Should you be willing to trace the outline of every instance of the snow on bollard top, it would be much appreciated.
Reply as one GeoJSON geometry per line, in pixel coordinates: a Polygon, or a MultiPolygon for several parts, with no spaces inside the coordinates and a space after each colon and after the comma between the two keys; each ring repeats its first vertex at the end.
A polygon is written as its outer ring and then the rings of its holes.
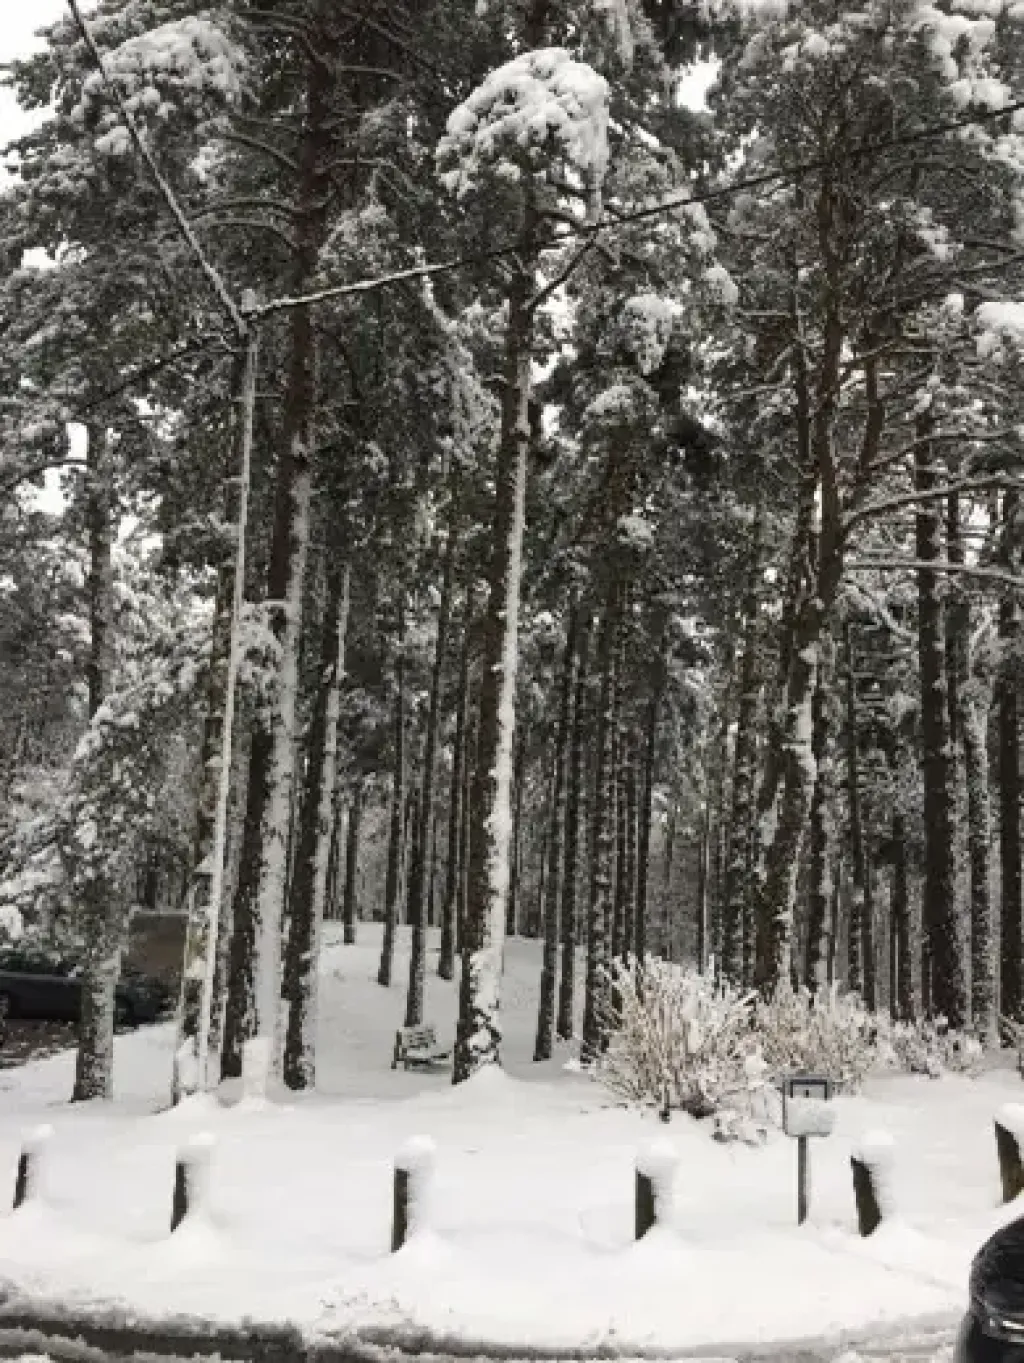
{"type": "Polygon", "coordinates": [[[880,1210],[885,1220],[891,1220],[896,1212],[896,1203],[893,1190],[893,1162],[896,1142],[890,1133],[880,1128],[865,1132],[854,1144],[851,1153],[853,1158],[868,1169],[880,1210]]]}
{"type": "Polygon", "coordinates": [[[432,1170],[436,1155],[436,1144],[430,1137],[421,1135],[410,1138],[401,1146],[395,1157],[394,1163],[397,1168],[410,1174],[427,1174],[432,1170]]]}
{"type": "Polygon", "coordinates": [[[881,1129],[873,1129],[862,1134],[854,1144],[852,1150],[852,1157],[870,1169],[877,1169],[881,1170],[891,1168],[895,1150],[895,1141],[890,1133],[881,1129]]]}
{"type": "Polygon", "coordinates": [[[638,1172],[650,1179],[656,1187],[661,1187],[671,1181],[678,1163],[678,1155],[672,1143],[665,1138],[657,1138],[644,1143],[636,1153],[636,1167],[638,1172]]]}
{"type": "Polygon", "coordinates": [[[200,1132],[190,1137],[180,1148],[178,1157],[181,1162],[192,1165],[208,1163],[217,1144],[217,1137],[211,1132],[200,1132]]]}
{"type": "Polygon", "coordinates": [[[54,1136],[54,1127],[49,1124],[42,1124],[24,1132],[21,1143],[21,1150],[23,1154],[37,1155],[54,1136]]]}
{"type": "Polygon", "coordinates": [[[1008,1131],[1020,1144],[1024,1144],[1024,1105],[1015,1103],[1009,1103],[1001,1106],[996,1112],[996,1121],[1008,1131]]]}

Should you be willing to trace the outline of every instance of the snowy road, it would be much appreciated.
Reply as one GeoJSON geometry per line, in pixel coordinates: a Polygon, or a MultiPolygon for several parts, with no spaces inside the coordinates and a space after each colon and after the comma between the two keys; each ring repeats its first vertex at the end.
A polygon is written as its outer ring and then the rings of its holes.
{"type": "MultiPolygon", "coordinates": [[[[151,1363],[160,1358],[172,1363],[189,1356],[192,1363],[203,1356],[225,1359],[235,1357],[272,1363],[367,1363],[368,1351],[358,1347],[348,1354],[343,1346],[303,1348],[297,1341],[291,1349],[284,1340],[270,1341],[250,1339],[248,1349],[224,1349],[224,1342],[191,1337],[180,1353],[166,1347],[170,1341],[147,1340],[148,1348],[138,1351],[138,1341],[125,1334],[123,1343],[117,1342],[117,1330],[86,1330],[72,1339],[45,1331],[7,1330],[0,1323],[0,1359],[22,1363],[151,1363]]],[[[681,1354],[687,1363],[951,1363],[955,1334],[954,1327],[892,1329],[845,1344],[823,1340],[812,1344],[767,1346],[755,1349],[740,1347],[681,1354]]],[[[462,1363],[456,1356],[430,1353],[403,1354],[401,1350],[386,1350],[391,1363],[462,1363]]],[[[520,1358],[505,1356],[492,1363],[520,1363],[520,1358]]],[[[473,1355],[470,1363],[490,1363],[483,1355],[473,1355]]],[[[378,1357],[380,1341],[369,1352],[378,1357]]],[[[522,1363],[538,1356],[522,1355],[522,1363]]],[[[576,1355],[572,1363],[587,1363],[576,1355]]]]}
{"type": "Polygon", "coordinates": [[[805,1346],[784,1345],[766,1346],[763,1350],[734,1352],[739,1363],[766,1363],[774,1359],[778,1363],[951,1363],[956,1333],[956,1327],[887,1329],[876,1336],[863,1338],[845,1345],[825,1341],[805,1346]]]}

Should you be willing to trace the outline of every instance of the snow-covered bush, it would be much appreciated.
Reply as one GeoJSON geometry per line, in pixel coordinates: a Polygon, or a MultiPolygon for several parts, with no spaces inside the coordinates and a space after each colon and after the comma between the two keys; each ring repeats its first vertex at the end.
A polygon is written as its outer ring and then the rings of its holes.
{"type": "Polygon", "coordinates": [[[983,1054],[983,1047],[977,1039],[949,1028],[942,1019],[928,1020],[913,1023],[895,1022],[879,1018],[879,1058],[902,1071],[938,1077],[947,1072],[969,1073],[975,1070],[983,1054]]]}
{"type": "Polygon", "coordinates": [[[865,1008],[858,996],[842,992],[836,987],[814,994],[807,989],[785,986],[777,989],[770,999],[758,998],[754,1005],[751,1021],[770,1071],[777,1076],[795,1072],[814,1073],[830,1077],[839,1087],[848,1091],[856,1089],[878,1062],[879,1018],[865,1008]]]}
{"type": "Polygon", "coordinates": [[[689,969],[648,957],[640,970],[634,961],[613,963],[608,973],[608,1047],[593,1066],[594,1077],[615,1095],[631,1103],[681,1110],[699,1118],[725,1110],[749,1109],[765,1084],[765,1067],[750,1023],[753,995],[689,969]]]}

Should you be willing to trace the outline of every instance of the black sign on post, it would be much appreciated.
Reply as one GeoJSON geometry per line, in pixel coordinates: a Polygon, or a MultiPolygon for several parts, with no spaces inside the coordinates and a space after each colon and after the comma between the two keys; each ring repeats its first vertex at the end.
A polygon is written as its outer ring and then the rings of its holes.
{"type": "Polygon", "coordinates": [[[829,1078],[824,1076],[802,1075],[792,1075],[785,1079],[783,1085],[783,1092],[784,1098],[808,1098],[828,1101],[832,1099],[834,1091],[833,1081],[829,1078]]]}
{"type": "Polygon", "coordinates": [[[835,1111],[827,1106],[833,1095],[834,1087],[831,1079],[824,1076],[806,1075],[790,1075],[782,1082],[783,1110],[783,1127],[785,1134],[796,1138],[798,1147],[798,1225],[807,1219],[810,1201],[810,1173],[808,1140],[812,1136],[828,1136],[833,1130],[835,1111]]]}

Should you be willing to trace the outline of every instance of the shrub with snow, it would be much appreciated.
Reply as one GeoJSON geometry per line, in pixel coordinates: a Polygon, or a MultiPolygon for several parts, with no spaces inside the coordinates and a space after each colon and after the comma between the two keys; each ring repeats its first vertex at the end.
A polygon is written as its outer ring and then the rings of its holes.
{"type": "Polygon", "coordinates": [[[977,1039],[949,1028],[943,1019],[925,1020],[913,1023],[899,1023],[879,1018],[879,1042],[880,1058],[896,1068],[911,1073],[925,1074],[936,1078],[947,1072],[970,1073],[975,1069],[983,1054],[983,1047],[977,1039]]]}
{"type": "Polygon", "coordinates": [[[609,970],[608,1047],[593,1066],[594,1076],[612,1093],[628,1102],[684,1111],[699,1118],[724,1110],[749,1109],[765,1085],[765,1071],[750,1024],[753,995],[689,969],[648,957],[640,969],[635,961],[615,962],[609,970]]]}
{"type": "Polygon", "coordinates": [[[842,1089],[855,1091],[878,1062],[879,1018],[865,1008],[858,996],[841,992],[837,987],[815,994],[803,987],[796,989],[786,986],[777,989],[770,999],[758,998],[754,1005],[752,1021],[769,1068],[776,1075],[798,1072],[821,1074],[830,1078],[842,1089]]]}

